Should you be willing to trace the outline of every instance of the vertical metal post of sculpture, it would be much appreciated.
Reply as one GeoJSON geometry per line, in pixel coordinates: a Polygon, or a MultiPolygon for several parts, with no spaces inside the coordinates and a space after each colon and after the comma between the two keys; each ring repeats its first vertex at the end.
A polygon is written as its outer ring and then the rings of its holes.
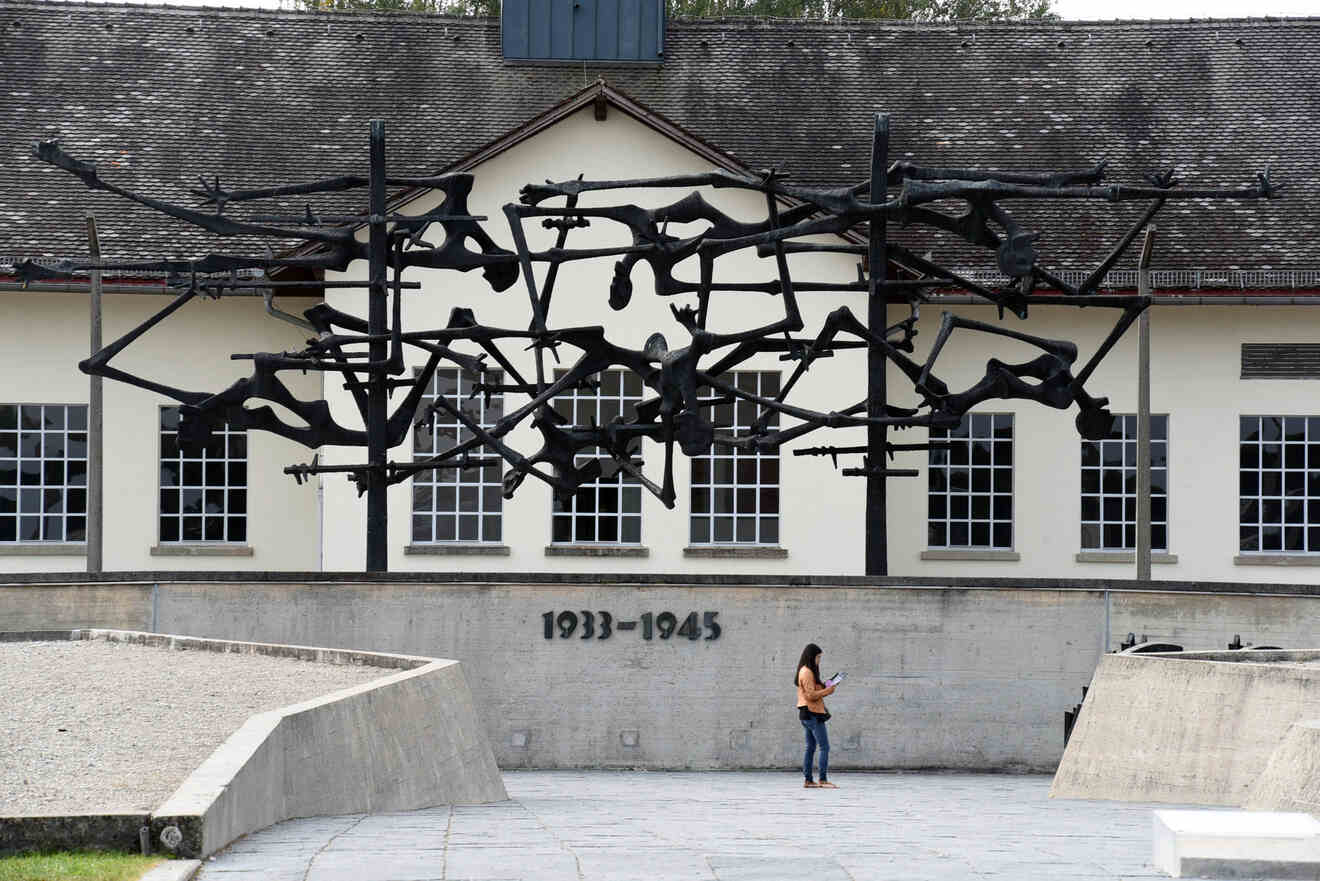
{"type": "MultiPolygon", "coordinates": [[[[883,425],[867,425],[866,486],[865,569],[866,575],[887,575],[887,493],[885,467],[886,430],[883,425]]],[[[881,216],[869,223],[869,243],[868,328],[873,334],[884,335],[887,324],[887,224],[881,216]]],[[[887,182],[889,119],[888,114],[876,114],[871,162],[870,203],[879,205],[887,199],[887,182]]],[[[884,416],[886,403],[886,352],[871,342],[867,347],[867,416],[873,418],[884,416]]]]}
{"type": "MultiPolygon", "coordinates": [[[[88,573],[99,574],[103,568],[103,377],[93,374],[90,378],[88,419],[86,536],[87,548],[86,564],[88,573]]],[[[90,353],[94,355],[102,349],[102,272],[98,267],[90,271],[90,309],[89,319],[90,353]]],[[[101,256],[95,219],[90,213],[87,217],[88,244],[91,261],[99,264],[101,256]]]]}
{"type": "Polygon", "coordinates": [[[386,262],[387,255],[385,138],[383,120],[372,120],[370,128],[369,217],[369,272],[368,307],[369,361],[367,424],[368,458],[367,481],[367,528],[366,571],[383,572],[388,570],[386,467],[387,453],[387,406],[388,384],[384,363],[387,358],[387,309],[386,262]]]}

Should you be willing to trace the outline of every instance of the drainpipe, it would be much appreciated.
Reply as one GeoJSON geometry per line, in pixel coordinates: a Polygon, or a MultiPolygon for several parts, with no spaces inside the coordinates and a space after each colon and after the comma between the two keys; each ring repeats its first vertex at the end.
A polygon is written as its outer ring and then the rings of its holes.
{"type": "MultiPolygon", "coordinates": [[[[1151,424],[1150,403],[1151,385],[1150,362],[1150,318],[1148,308],[1139,315],[1138,334],[1138,360],[1137,469],[1136,580],[1147,582],[1151,580],[1152,553],[1151,542],[1151,424]]],[[[1138,265],[1139,295],[1149,296],[1151,291],[1150,263],[1156,231],[1155,226],[1149,226],[1146,231],[1138,265]]]]}
{"type": "Polygon", "coordinates": [[[318,556],[318,572],[325,572],[324,553],[324,478],[318,475],[316,492],[317,500],[318,556]]]}
{"type": "MultiPolygon", "coordinates": [[[[101,376],[89,376],[88,434],[87,439],[88,475],[86,523],[86,566],[88,574],[100,574],[103,570],[103,392],[101,376]]],[[[94,355],[102,349],[102,272],[98,269],[92,269],[90,284],[90,354],[94,355]]],[[[93,263],[101,260],[95,217],[88,213],[86,219],[89,253],[93,263]]]]}

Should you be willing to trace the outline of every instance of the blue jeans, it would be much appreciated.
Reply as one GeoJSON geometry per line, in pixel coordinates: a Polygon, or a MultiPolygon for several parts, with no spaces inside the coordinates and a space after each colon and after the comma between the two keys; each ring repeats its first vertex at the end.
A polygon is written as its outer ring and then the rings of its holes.
{"type": "Polygon", "coordinates": [[[806,743],[803,764],[804,776],[808,781],[812,780],[812,765],[813,755],[819,746],[819,780],[823,781],[827,780],[829,748],[829,741],[825,721],[813,718],[800,720],[805,730],[806,743]]]}

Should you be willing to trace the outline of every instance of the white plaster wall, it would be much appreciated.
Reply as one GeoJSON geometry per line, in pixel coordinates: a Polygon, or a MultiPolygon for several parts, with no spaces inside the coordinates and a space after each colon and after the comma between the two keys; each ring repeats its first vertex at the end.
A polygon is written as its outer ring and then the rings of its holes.
{"type": "MultiPolygon", "coordinates": [[[[149,551],[157,542],[159,472],[158,407],[177,403],[161,395],[107,380],[104,387],[104,570],[315,569],[318,565],[316,496],[314,488],[297,486],[280,471],[285,465],[310,458],[311,453],[290,441],[262,432],[249,432],[248,544],[254,549],[251,557],[153,557],[149,551]]],[[[266,316],[260,298],[229,298],[216,301],[194,301],[128,347],[112,362],[116,367],[187,389],[219,391],[251,370],[251,363],[230,361],[230,352],[281,351],[301,344],[298,330],[266,316]]],[[[76,366],[88,353],[88,298],[82,294],[0,293],[0,328],[6,342],[0,349],[0,403],[88,403],[89,379],[76,366]]],[[[112,295],[103,299],[103,340],[113,341],[167,304],[163,295],[112,295]]],[[[0,556],[0,571],[80,571],[86,567],[85,556],[0,556]]],[[[319,379],[287,374],[285,380],[301,396],[316,397],[319,379]]]]}
{"type": "MultiPolygon", "coordinates": [[[[864,489],[858,481],[836,478],[827,459],[794,458],[786,451],[781,454],[781,538],[789,559],[687,559],[682,554],[688,535],[690,462],[675,448],[675,475],[679,501],[672,512],[643,492],[642,544],[650,550],[648,559],[547,557],[544,550],[551,538],[551,492],[545,484],[530,477],[504,505],[503,534],[510,556],[404,556],[403,549],[410,541],[410,488],[392,489],[389,514],[391,568],[396,570],[565,571],[701,571],[859,573],[864,565],[860,530],[864,489]]],[[[617,179],[708,171],[710,163],[615,109],[600,123],[589,108],[479,166],[469,209],[488,218],[484,226],[502,247],[514,248],[501,208],[528,182],[574,178],[617,179]]],[[[640,349],[651,332],[662,331],[673,349],[688,343],[687,334],[669,312],[670,305],[696,304],[696,297],[662,298],[653,293],[653,276],[644,262],[633,269],[633,300],[623,312],[611,312],[607,303],[614,260],[604,259],[563,265],[556,285],[550,323],[552,327],[604,324],[614,343],[640,349]]],[[[528,297],[523,280],[500,294],[493,293],[480,274],[415,269],[408,277],[423,282],[424,290],[405,299],[405,320],[410,328],[444,327],[453,306],[468,306],[484,324],[525,329],[530,317],[528,297]]],[[[326,478],[326,506],[338,513],[327,518],[326,569],[360,569],[364,564],[365,505],[344,478],[326,478]]],[[[830,367],[852,360],[852,369],[813,370],[800,383],[793,396],[824,408],[848,406],[864,398],[863,356],[837,356],[830,367]]],[[[727,332],[770,322],[782,316],[780,300],[759,294],[723,294],[712,299],[710,329],[727,332]]],[[[855,258],[834,254],[791,257],[796,278],[855,278],[855,258]]],[[[800,294],[801,309],[809,332],[815,333],[830,310],[846,302],[864,318],[865,298],[857,294],[830,295],[800,294]]],[[[677,201],[691,189],[589,193],[579,202],[584,206],[629,202],[651,208],[677,201]]],[[[705,198],[741,220],[761,219],[767,211],[763,197],[707,188],[705,198]]],[[[716,262],[720,278],[775,278],[774,262],[739,253],[716,262]]],[[[567,247],[580,248],[629,243],[626,227],[595,220],[591,228],[572,232],[567,247]]],[[[348,394],[335,381],[328,383],[327,393],[338,419],[360,426],[348,394]]],[[[513,447],[529,454],[541,446],[540,434],[525,423],[504,438],[513,447]]],[[[750,359],[739,369],[780,371],[785,379],[794,365],[771,354],[750,359]]],[[[365,315],[365,296],[335,290],[329,299],[337,308],[365,315]]],[[[551,247],[555,237],[534,219],[525,225],[532,248],[551,247]]],[[[664,448],[647,442],[642,452],[650,475],[659,482],[664,448]]],[[[516,345],[504,349],[530,377],[533,363],[516,345]]],[[[362,461],[359,451],[327,450],[326,461],[362,461]]],[[[679,265],[678,278],[697,278],[696,260],[679,265]]],[[[430,209],[437,201],[422,198],[408,207],[409,213],[430,209]]],[[[565,345],[560,352],[566,366],[581,353],[565,345]]],[[[525,397],[506,396],[506,413],[525,402],[525,397]]],[[[349,277],[365,277],[361,260],[350,268],[349,277]]],[[[399,448],[394,458],[408,459],[411,448],[399,448]]],[[[460,345],[455,348],[475,354],[479,348],[460,345]]]]}
{"type": "MultiPolygon", "coordinates": [[[[1320,382],[1239,379],[1241,342],[1313,342],[1320,331],[1320,309],[1305,307],[1159,306],[1152,308],[1152,412],[1170,413],[1170,499],[1169,550],[1178,562],[1154,566],[1156,579],[1270,582],[1311,582],[1317,577],[1314,568],[1234,565],[1238,550],[1238,415],[1314,415],[1320,412],[1320,382]]],[[[1062,412],[1028,402],[990,401],[978,410],[1015,413],[1014,538],[1020,561],[921,561],[920,552],[926,548],[925,474],[915,479],[890,481],[890,572],[897,575],[977,575],[1121,578],[1133,575],[1134,565],[1077,562],[1080,545],[1080,442],[1073,423],[1076,408],[1062,412]]],[[[1111,327],[1118,310],[1077,310],[1070,307],[1035,307],[1028,323],[1005,319],[1035,335],[1076,340],[1081,351],[1080,363],[1090,356],[1111,327]]],[[[961,330],[941,355],[942,376],[953,388],[965,388],[981,376],[988,356],[1012,362],[1033,356],[1026,345],[961,330]],[[970,345],[955,350],[959,339],[970,345]]],[[[1135,412],[1137,399],[1137,337],[1135,324],[1087,383],[1092,394],[1108,396],[1114,413],[1135,412]]],[[[925,355],[938,327],[939,309],[927,307],[916,355],[925,355]]],[[[960,307],[947,310],[985,321],[996,321],[992,307],[960,307]]]]}
{"type": "MultiPolygon", "coordinates": [[[[1153,411],[1170,413],[1170,550],[1179,562],[1156,566],[1155,578],[1269,582],[1313,580],[1315,569],[1234,565],[1237,546],[1237,442],[1239,414],[1320,414],[1320,387],[1310,382],[1239,380],[1241,342],[1315,341],[1320,311],[1301,307],[1158,307],[1153,310],[1153,411]]],[[[676,454],[677,506],[671,511],[644,494],[642,544],[650,550],[648,559],[549,557],[551,492],[544,484],[529,478],[504,508],[504,537],[510,556],[404,556],[410,529],[410,489],[395,487],[390,498],[390,566],[395,570],[762,572],[861,575],[864,569],[863,480],[839,476],[826,458],[794,457],[787,448],[781,452],[781,541],[788,559],[687,559],[689,462],[676,454]]],[[[1124,578],[1132,566],[1079,562],[1080,444],[1073,422],[1076,410],[1057,411],[1029,402],[984,403],[979,410],[1015,414],[1015,546],[1020,561],[926,561],[926,482],[924,454],[903,455],[893,465],[921,468],[920,477],[889,481],[889,567],[894,575],[1124,578]]],[[[479,166],[470,207],[501,246],[513,247],[501,209],[526,182],[576,177],[610,179],[683,173],[707,169],[710,163],[617,110],[601,123],[585,110],[479,166]]],[[[687,338],[667,310],[695,298],[657,298],[647,265],[634,268],[634,299],[624,312],[614,313],[606,305],[613,260],[564,264],[556,290],[550,325],[605,324],[613,342],[639,348],[652,331],[664,332],[672,348],[687,338]]],[[[451,307],[470,306],[483,324],[525,328],[529,314],[524,283],[495,295],[478,274],[413,270],[425,288],[406,299],[405,319],[410,328],[444,326],[451,307]]],[[[354,570],[363,567],[365,506],[345,479],[331,477],[326,483],[326,570],[354,570]]],[[[864,354],[846,351],[814,365],[789,400],[822,410],[845,407],[864,397],[864,354]]],[[[1012,362],[1033,359],[1040,351],[1007,339],[962,330],[941,356],[940,374],[954,389],[966,388],[980,379],[990,356],[1012,362]]],[[[1083,364],[1117,319],[1117,310],[1038,306],[1025,324],[1010,315],[1004,325],[1042,336],[1076,340],[1083,364]]],[[[1093,394],[1109,396],[1114,413],[1136,410],[1136,330],[1134,325],[1087,385],[1093,394]]],[[[769,322],[781,315],[779,300],[754,294],[723,294],[713,300],[711,329],[732,330],[769,322]]],[[[856,278],[855,259],[845,255],[791,256],[795,279],[856,278]]],[[[800,294],[807,335],[815,335],[828,311],[845,304],[865,318],[862,294],[800,294]]],[[[707,189],[705,198],[743,220],[763,217],[765,205],[754,195],[707,189]]],[[[586,194],[581,205],[603,205],[625,200],[649,207],[674,201],[688,190],[586,194]]],[[[773,263],[739,253],[716,264],[719,278],[772,278],[773,263]]],[[[578,248],[624,243],[623,227],[596,221],[590,229],[573,231],[568,246],[578,248]]],[[[944,308],[929,304],[923,311],[915,358],[925,359],[944,308]]],[[[790,446],[864,443],[862,430],[819,431],[790,446]]],[[[326,395],[343,421],[357,423],[348,397],[335,381],[326,395]]],[[[911,402],[910,386],[899,371],[889,368],[890,403],[911,402]]],[[[525,453],[540,448],[539,435],[525,424],[506,438],[525,453]]],[[[365,315],[364,296],[336,291],[329,300],[339,308],[365,315]]],[[[791,371],[792,364],[769,354],[749,360],[744,369],[791,371]]],[[[992,307],[952,306],[947,309],[991,323],[998,320],[992,307]]],[[[530,222],[526,229],[533,248],[550,246],[553,234],[530,222]]],[[[649,443],[644,451],[651,475],[660,475],[661,448],[649,443]]],[[[359,453],[333,450],[322,456],[326,461],[360,461],[359,453]]],[[[896,443],[924,440],[924,431],[890,433],[896,443]]],[[[695,278],[696,266],[683,264],[676,275],[695,278]]],[[[423,198],[408,210],[427,210],[436,203],[423,198]]],[[[364,265],[356,263],[345,276],[362,278],[364,265]]],[[[904,317],[904,310],[891,309],[890,321],[904,317]]],[[[578,353],[565,346],[566,364],[578,353]]],[[[506,413],[521,402],[510,395],[506,413]]]]}

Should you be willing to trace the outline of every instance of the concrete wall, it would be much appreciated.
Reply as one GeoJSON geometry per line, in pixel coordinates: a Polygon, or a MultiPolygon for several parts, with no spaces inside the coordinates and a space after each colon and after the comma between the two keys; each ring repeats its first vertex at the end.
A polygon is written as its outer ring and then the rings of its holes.
{"type": "MultiPolygon", "coordinates": [[[[1142,592],[1108,590],[1113,584],[963,583],[951,586],[813,582],[793,585],[750,579],[720,586],[701,579],[671,584],[592,577],[507,581],[431,581],[251,582],[159,581],[154,588],[120,587],[146,607],[155,593],[156,630],[265,642],[328,644],[366,650],[462,658],[479,714],[501,767],[792,768],[800,759],[800,729],[793,711],[792,670],[806,641],[824,646],[827,671],[849,670],[850,679],[830,701],[833,762],[837,767],[1019,769],[1053,770],[1062,754],[1062,713],[1078,702],[1104,647],[1114,649],[1129,630],[1203,649],[1221,648],[1238,632],[1248,641],[1294,646],[1320,644],[1320,634],[1305,628],[1317,612],[1316,598],[1298,587],[1294,596],[1215,595],[1188,589],[1142,592]],[[643,639],[640,630],[619,631],[616,622],[668,610],[684,621],[688,613],[718,612],[719,639],[643,639]],[[609,639],[544,638],[542,614],[565,610],[609,611],[616,624],[609,639]]],[[[84,626],[124,626],[96,615],[123,615],[139,621],[148,609],[100,604],[78,609],[79,589],[36,584],[0,588],[0,630],[10,629],[17,608],[26,622],[48,614],[84,626]]]]}
{"type": "Polygon", "coordinates": [[[153,630],[153,587],[148,584],[111,583],[79,585],[51,584],[27,587],[8,586],[0,589],[0,631],[36,631],[69,630],[94,626],[130,630],[153,630]]]}
{"type": "Polygon", "coordinates": [[[1177,653],[1149,656],[1125,654],[1103,656],[1054,780],[1051,796],[1212,805],[1242,805],[1291,727],[1298,721],[1320,717],[1320,651],[1288,652],[1177,653]]]}

